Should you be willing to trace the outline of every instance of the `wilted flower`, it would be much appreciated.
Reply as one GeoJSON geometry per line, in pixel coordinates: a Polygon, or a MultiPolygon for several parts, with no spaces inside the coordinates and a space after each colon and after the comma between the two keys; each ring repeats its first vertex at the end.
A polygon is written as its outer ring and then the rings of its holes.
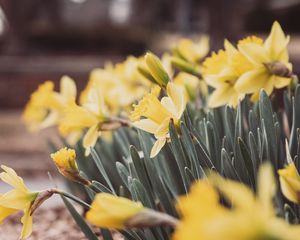
{"type": "Polygon", "coordinates": [[[70,149],[65,147],[61,149],[56,152],[51,154],[51,157],[57,168],[62,175],[72,181],[78,182],[86,185],[90,182],[81,176],[80,176],[78,167],[76,161],[76,153],[74,149],[70,149]]]}
{"type": "Polygon", "coordinates": [[[185,100],[184,91],[181,87],[177,86],[173,83],[168,83],[167,88],[167,96],[163,97],[160,102],[157,96],[158,94],[157,89],[152,90],[151,93],[147,94],[138,104],[134,106],[134,110],[131,114],[131,118],[134,126],[143,130],[151,133],[155,136],[157,140],[152,148],[150,156],[152,158],[156,156],[164,145],[169,137],[169,125],[171,120],[173,120],[175,125],[179,126],[179,122],[185,108],[186,103],[185,100]]]}

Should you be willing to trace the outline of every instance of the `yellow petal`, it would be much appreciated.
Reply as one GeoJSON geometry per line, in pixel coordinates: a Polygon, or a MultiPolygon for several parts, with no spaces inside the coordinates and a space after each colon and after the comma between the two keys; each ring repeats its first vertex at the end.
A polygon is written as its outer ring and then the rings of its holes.
{"type": "Polygon", "coordinates": [[[19,190],[19,191],[28,192],[28,190],[24,183],[22,178],[19,177],[13,169],[8,167],[4,165],[1,165],[1,168],[5,171],[1,173],[0,174],[0,179],[13,187],[19,190]]]}
{"type": "Polygon", "coordinates": [[[272,167],[271,164],[265,164],[260,167],[258,174],[258,198],[264,210],[264,212],[271,216],[275,215],[274,214],[272,199],[274,197],[276,190],[276,185],[272,167]]]}
{"type": "Polygon", "coordinates": [[[180,118],[185,108],[185,104],[184,90],[182,87],[178,86],[177,86],[173,83],[169,83],[167,86],[167,92],[168,96],[172,99],[172,101],[174,104],[176,108],[177,112],[176,116],[178,120],[180,118]]]}
{"type": "Polygon", "coordinates": [[[33,219],[31,215],[30,214],[30,206],[25,209],[23,217],[21,219],[22,224],[23,222],[23,226],[20,238],[23,239],[27,239],[25,238],[29,237],[32,232],[32,228],[33,222],[32,224],[33,219]]]}
{"type": "Polygon", "coordinates": [[[274,82],[275,88],[279,88],[277,89],[282,88],[288,86],[291,81],[291,78],[287,78],[276,76],[274,76],[274,82]]]}
{"type": "Polygon", "coordinates": [[[282,54],[282,52],[286,49],[289,39],[290,38],[286,38],[284,33],[280,25],[277,21],[275,21],[272,26],[271,32],[264,44],[270,55],[273,61],[274,60],[281,60],[279,59],[282,54]]]}
{"type": "Polygon", "coordinates": [[[166,142],[166,138],[161,138],[157,140],[153,146],[151,150],[150,157],[150,158],[154,158],[160,151],[165,144],[166,142]]]}
{"type": "Polygon", "coordinates": [[[96,143],[99,136],[98,126],[96,125],[95,125],[88,129],[88,130],[83,139],[83,145],[87,151],[86,152],[87,156],[89,154],[90,148],[94,146],[96,143]]]}
{"type": "Polygon", "coordinates": [[[40,125],[40,128],[45,128],[53,126],[58,123],[60,115],[59,113],[55,111],[51,111],[48,115],[43,121],[40,125]]]}
{"type": "Polygon", "coordinates": [[[159,125],[154,134],[156,135],[154,136],[158,139],[162,138],[166,138],[168,134],[169,130],[169,126],[170,122],[171,119],[168,118],[166,119],[159,125]]]}
{"type": "Polygon", "coordinates": [[[226,54],[227,52],[229,58],[231,57],[238,52],[236,48],[226,39],[225,39],[224,43],[224,47],[226,51],[226,54]]]}
{"type": "Polygon", "coordinates": [[[258,92],[263,88],[264,88],[266,84],[270,77],[270,76],[267,71],[264,67],[256,69],[255,69],[244,74],[238,79],[235,85],[235,88],[237,92],[241,93],[245,93],[245,94],[258,92]]]}
{"type": "Polygon", "coordinates": [[[149,119],[142,119],[142,120],[134,122],[133,125],[138,128],[153,134],[155,133],[159,126],[157,123],[149,119]]]}
{"type": "Polygon", "coordinates": [[[215,90],[211,95],[208,103],[209,107],[213,108],[228,104],[231,105],[230,103],[238,102],[238,95],[234,88],[234,87],[229,84],[224,84],[223,87],[220,87],[215,90]],[[237,98],[237,100],[233,102],[233,98],[237,98]]]}
{"type": "Polygon", "coordinates": [[[63,76],[61,79],[60,84],[60,90],[62,95],[68,100],[75,100],[77,92],[76,86],[75,82],[71,78],[67,76],[63,76]]]}
{"type": "Polygon", "coordinates": [[[171,117],[177,120],[178,119],[177,115],[178,117],[178,112],[176,107],[174,103],[170,97],[164,97],[161,99],[161,103],[164,108],[170,113],[170,117],[171,117]]]}
{"type": "Polygon", "coordinates": [[[99,227],[114,228],[121,229],[125,227],[124,225],[127,220],[137,214],[143,211],[144,209],[143,205],[138,202],[134,202],[128,199],[121,197],[114,196],[110,194],[104,193],[100,193],[96,195],[96,196],[91,206],[91,208],[87,213],[86,217],[89,222],[99,227]]]}
{"type": "Polygon", "coordinates": [[[209,176],[209,181],[213,183],[217,188],[224,196],[228,201],[232,202],[233,206],[237,208],[241,208],[245,210],[250,209],[255,205],[255,197],[251,190],[247,187],[247,186],[235,181],[230,180],[226,180],[214,173],[209,176]]]}
{"type": "Polygon", "coordinates": [[[0,206],[0,225],[4,219],[9,216],[13,214],[18,211],[18,210],[10,208],[8,208],[0,206]]]}
{"type": "Polygon", "coordinates": [[[95,114],[101,116],[103,116],[107,114],[107,110],[106,106],[104,102],[104,95],[100,89],[101,88],[91,88],[88,93],[87,98],[87,103],[84,104],[84,107],[95,114]]]}
{"type": "Polygon", "coordinates": [[[36,196],[36,194],[31,193],[27,193],[23,191],[19,191],[18,189],[14,189],[4,194],[0,197],[0,206],[21,210],[25,209],[28,204],[32,202],[36,196]]]}
{"type": "Polygon", "coordinates": [[[300,203],[299,195],[300,191],[300,177],[294,163],[292,163],[294,162],[290,163],[283,169],[278,170],[278,173],[280,177],[279,179],[280,181],[281,190],[285,197],[291,201],[296,203],[300,203]]]}
{"type": "Polygon", "coordinates": [[[82,107],[77,105],[76,106],[75,102],[69,104],[66,108],[64,115],[60,122],[60,129],[66,129],[66,132],[69,132],[71,130],[80,130],[83,128],[90,127],[98,123],[98,119],[97,116],[88,110],[82,107]]]}
{"type": "Polygon", "coordinates": [[[243,44],[238,46],[239,51],[251,62],[254,64],[258,64],[259,65],[263,63],[267,63],[270,62],[266,49],[262,46],[258,44],[252,43],[246,43],[248,44],[243,44]]]}

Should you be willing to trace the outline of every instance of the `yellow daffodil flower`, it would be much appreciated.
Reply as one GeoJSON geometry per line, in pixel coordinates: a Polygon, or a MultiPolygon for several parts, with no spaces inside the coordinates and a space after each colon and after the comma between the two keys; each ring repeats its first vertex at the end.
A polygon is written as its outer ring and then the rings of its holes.
{"type": "Polygon", "coordinates": [[[236,91],[235,86],[236,82],[240,75],[249,70],[252,66],[251,62],[248,61],[229,41],[225,40],[224,45],[225,50],[220,50],[216,53],[214,53],[203,62],[203,71],[204,79],[207,83],[209,85],[215,88],[214,92],[210,96],[208,103],[209,107],[218,107],[227,104],[231,106],[236,107],[239,101],[244,98],[245,94],[236,91]]]}
{"type": "Polygon", "coordinates": [[[289,200],[295,203],[300,204],[300,176],[298,171],[293,160],[292,159],[289,150],[287,142],[286,145],[286,152],[288,164],[285,168],[278,170],[279,177],[281,190],[284,196],[289,200]]]}
{"type": "Polygon", "coordinates": [[[120,197],[105,193],[97,194],[91,206],[91,209],[88,211],[86,216],[88,221],[92,224],[101,227],[109,228],[122,229],[126,227],[126,222],[136,215],[144,211],[145,209],[142,204],[138,202],[134,202],[126,198],[120,197]]]}
{"type": "Polygon", "coordinates": [[[142,99],[138,104],[134,106],[134,110],[131,114],[131,118],[134,126],[143,130],[151,133],[155,136],[157,140],[154,145],[151,151],[150,157],[152,158],[156,156],[165,144],[169,136],[169,124],[172,119],[175,125],[178,125],[186,104],[185,100],[184,91],[181,87],[177,86],[173,83],[168,83],[167,88],[167,96],[163,97],[160,102],[157,97],[158,94],[157,89],[153,90],[142,99]]]}
{"type": "Polygon", "coordinates": [[[62,76],[60,83],[60,92],[54,92],[54,83],[50,81],[47,81],[38,87],[38,88],[31,96],[30,100],[27,104],[24,111],[23,116],[24,121],[28,125],[30,130],[37,130],[48,127],[53,126],[58,123],[59,119],[60,119],[65,107],[69,101],[74,101],[76,97],[76,86],[73,80],[67,76],[62,76]]]}
{"type": "Polygon", "coordinates": [[[275,88],[282,88],[286,86],[290,83],[292,66],[289,61],[287,46],[289,42],[289,37],[286,37],[279,23],[274,21],[270,34],[263,44],[263,45],[256,42],[249,43],[249,42],[238,44],[238,50],[254,65],[253,69],[247,72],[240,77],[235,86],[236,90],[239,92],[247,94],[253,94],[252,100],[258,100],[259,92],[263,88],[269,96],[275,88]]]}
{"type": "Polygon", "coordinates": [[[209,38],[206,36],[202,36],[198,42],[193,42],[192,40],[184,38],[179,41],[178,45],[174,48],[175,54],[179,55],[179,57],[181,57],[185,60],[189,62],[194,64],[198,63],[198,61],[202,59],[208,54],[209,50],[209,38]]]}
{"type": "Polygon", "coordinates": [[[148,91],[151,84],[149,80],[140,75],[136,67],[143,61],[141,58],[136,58],[130,55],[124,62],[118,63],[115,65],[110,64],[106,64],[103,69],[94,69],[90,74],[89,82],[86,87],[82,92],[80,96],[80,104],[83,105],[87,101],[87,97],[88,93],[91,88],[99,88],[102,90],[104,101],[107,107],[112,114],[119,114],[123,111],[128,112],[129,108],[135,101],[141,99],[144,94],[148,91]]]}
{"type": "Polygon", "coordinates": [[[243,240],[266,239],[294,240],[299,238],[300,227],[296,225],[292,226],[285,222],[285,220],[276,216],[276,212],[273,206],[272,198],[275,193],[275,181],[271,166],[267,164],[262,166],[259,171],[257,196],[247,187],[240,183],[225,179],[215,174],[210,175],[208,179],[196,183],[192,186],[190,194],[180,198],[177,205],[179,210],[182,215],[182,219],[177,228],[173,236],[172,240],[197,240],[201,239],[210,240],[243,240]],[[230,208],[226,207],[220,203],[219,192],[231,206],[230,208]]]}
{"type": "Polygon", "coordinates": [[[26,239],[32,232],[32,224],[31,207],[38,195],[38,192],[32,192],[28,190],[23,181],[16,173],[14,170],[1,164],[1,167],[4,171],[0,173],[0,179],[13,187],[14,189],[0,196],[0,221],[6,217],[18,211],[22,211],[25,213],[21,219],[23,226],[20,239],[26,239]]]}
{"type": "Polygon", "coordinates": [[[92,88],[88,94],[86,103],[82,106],[77,105],[75,102],[70,103],[66,108],[62,119],[59,126],[60,130],[63,134],[67,134],[73,131],[81,131],[87,128],[88,129],[84,136],[83,141],[83,145],[86,150],[86,155],[90,155],[90,148],[94,146],[101,132],[101,124],[107,120],[108,115],[108,111],[104,103],[102,92],[98,89],[92,88]]]}

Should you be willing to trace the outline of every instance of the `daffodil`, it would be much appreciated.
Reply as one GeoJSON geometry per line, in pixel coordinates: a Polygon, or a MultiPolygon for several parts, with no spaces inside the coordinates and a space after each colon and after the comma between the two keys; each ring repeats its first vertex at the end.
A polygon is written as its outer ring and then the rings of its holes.
{"type": "Polygon", "coordinates": [[[216,53],[214,53],[203,62],[203,71],[204,79],[207,83],[215,89],[209,98],[209,102],[208,103],[209,107],[218,107],[227,104],[231,106],[236,107],[239,101],[244,98],[245,94],[238,92],[235,88],[236,82],[241,75],[242,74],[250,69],[251,69],[252,65],[229,41],[225,40],[224,45],[224,50],[220,50],[216,53]]]}
{"type": "Polygon", "coordinates": [[[197,240],[201,239],[210,240],[242,240],[265,239],[293,240],[299,238],[300,227],[296,225],[294,226],[290,225],[283,219],[276,216],[276,212],[273,206],[272,199],[275,193],[276,187],[272,169],[270,165],[266,164],[259,169],[257,195],[256,195],[247,187],[240,183],[225,179],[215,174],[210,175],[208,180],[203,180],[196,183],[192,186],[191,191],[187,196],[180,198],[177,205],[179,210],[182,215],[182,219],[177,228],[173,236],[173,240],[197,240]],[[225,201],[229,203],[230,207],[221,204],[219,193],[223,196],[225,201]]]}
{"type": "Polygon", "coordinates": [[[287,143],[286,144],[286,152],[288,164],[285,168],[281,169],[278,170],[279,177],[281,190],[284,196],[289,200],[295,203],[300,204],[300,176],[295,164],[290,155],[289,149],[287,143]]]}
{"type": "Polygon", "coordinates": [[[86,150],[86,155],[90,155],[90,148],[94,146],[98,138],[101,133],[101,125],[107,120],[108,116],[108,111],[104,102],[103,96],[101,90],[93,88],[89,90],[86,103],[82,106],[77,105],[75,102],[72,102],[66,107],[63,118],[61,119],[59,128],[62,133],[67,134],[73,131],[83,131],[84,129],[88,129],[84,136],[83,141],[83,145],[86,150]]]}
{"type": "Polygon", "coordinates": [[[87,97],[88,93],[91,88],[101,88],[104,100],[104,101],[109,111],[113,114],[119,114],[125,111],[126,113],[134,101],[141,99],[144,94],[148,91],[151,84],[149,80],[140,75],[136,67],[143,61],[141,58],[136,58],[130,55],[126,60],[122,62],[115,65],[110,64],[106,64],[103,69],[94,69],[90,74],[89,82],[86,87],[82,92],[80,96],[80,104],[83,105],[87,101],[87,97]]]}
{"type": "Polygon", "coordinates": [[[253,69],[245,73],[239,78],[235,86],[236,90],[239,92],[247,94],[253,94],[252,100],[256,100],[259,95],[259,90],[264,89],[269,96],[275,88],[282,88],[286,86],[290,83],[292,66],[289,61],[287,46],[289,42],[289,37],[286,37],[279,23],[274,21],[270,34],[263,44],[259,44],[254,42],[250,43],[244,43],[238,44],[238,49],[253,65],[253,69]]]}
{"type": "Polygon", "coordinates": [[[58,123],[61,117],[65,107],[70,101],[74,101],[76,97],[76,86],[73,80],[67,76],[62,76],[60,83],[60,92],[54,92],[54,83],[50,81],[47,81],[38,87],[38,88],[31,96],[30,100],[27,104],[24,111],[23,116],[24,121],[28,125],[30,130],[37,130],[48,127],[53,126],[58,123]]]}
{"type": "Polygon", "coordinates": [[[6,217],[18,211],[22,211],[25,213],[21,219],[23,226],[20,239],[26,239],[32,232],[32,224],[31,207],[37,197],[39,193],[37,192],[32,192],[28,190],[23,181],[16,173],[14,170],[8,167],[1,165],[3,172],[0,173],[0,179],[13,187],[14,189],[0,196],[0,221],[6,217]]]}
{"type": "Polygon", "coordinates": [[[175,48],[174,47],[175,54],[187,61],[191,63],[198,63],[198,61],[202,59],[208,54],[209,50],[209,38],[206,36],[202,36],[198,42],[193,42],[192,40],[184,38],[180,40],[175,48]]]}
{"type": "Polygon", "coordinates": [[[150,155],[151,158],[155,157],[166,143],[167,139],[169,139],[169,124],[172,119],[175,125],[179,126],[179,122],[185,108],[186,102],[185,103],[184,89],[178,86],[173,83],[168,83],[166,90],[167,96],[163,97],[160,101],[157,97],[158,94],[157,89],[152,90],[151,93],[147,94],[138,104],[134,106],[134,110],[131,114],[131,118],[134,123],[132,124],[136,127],[153,134],[157,140],[152,148],[150,155]]]}
{"type": "Polygon", "coordinates": [[[136,215],[146,210],[141,203],[132,201],[126,198],[120,197],[105,193],[101,193],[97,194],[91,206],[91,209],[88,211],[86,216],[88,221],[94,225],[101,227],[109,228],[122,229],[126,227],[126,222],[136,215]]]}

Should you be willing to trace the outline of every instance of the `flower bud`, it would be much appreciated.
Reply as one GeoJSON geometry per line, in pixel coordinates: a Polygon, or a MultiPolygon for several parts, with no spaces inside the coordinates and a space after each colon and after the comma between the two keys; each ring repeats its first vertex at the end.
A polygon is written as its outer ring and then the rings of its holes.
{"type": "Polygon", "coordinates": [[[71,149],[69,149],[65,147],[56,152],[51,154],[51,157],[57,168],[62,175],[72,181],[74,181],[85,185],[89,185],[89,181],[81,176],[80,177],[78,166],[77,168],[76,159],[76,155],[75,150],[71,149]]]}
{"type": "Polygon", "coordinates": [[[166,87],[167,84],[170,80],[168,73],[167,73],[158,57],[151,53],[147,53],[145,56],[146,65],[147,65],[149,71],[154,79],[155,79],[156,83],[163,87],[166,87]]]}
{"type": "Polygon", "coordinates": [[[199,70],[197,70],[197,66],[194,65],[186,61],[181,59],[181,58],[176,57],[172,57],[171,61],[172,65],[173,65],[179,69],[180,70],[184,72],[189,73],[196,76],[201,77],[199,70]]]}

